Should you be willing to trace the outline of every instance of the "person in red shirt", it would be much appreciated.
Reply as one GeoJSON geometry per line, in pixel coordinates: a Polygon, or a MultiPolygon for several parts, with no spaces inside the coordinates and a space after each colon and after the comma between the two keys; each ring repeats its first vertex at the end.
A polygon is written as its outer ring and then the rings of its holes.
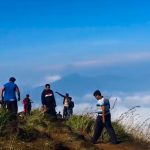
{"type": "Polygon", "coordinates": [[[23,101],[24,109],[24,114],[27,115],[27,114],[30,115],[31,109],[31,101],[29,97],[31,96],[29,95],[28,93],[23,101]]]}

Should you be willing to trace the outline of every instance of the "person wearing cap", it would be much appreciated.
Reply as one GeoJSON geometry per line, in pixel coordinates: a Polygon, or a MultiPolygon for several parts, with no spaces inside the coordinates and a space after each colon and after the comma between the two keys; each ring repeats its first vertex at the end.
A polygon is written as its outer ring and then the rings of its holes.
{"type": "Polygon", "coordinates": [[[69,96],[69,93],[66,93],[66,95],[62,95],[62,94],[58,92],[54,92],[56,93],[62,97],[63,97],[63,106],[64,104],[63,113],[63,118],[69,117],[70,115],[69,107],[70,103],[70,102],[72,99],[73,98],[69,96]]]}
{"type": "Polygon", "coordinates": [[[56,117],[56,113],[55,106],[56,108],[56,103],[53,91],[50,89],[50,84],[46,84],[45,87],[45,88],[42,92],[41,97],[42,105],[44,106],[42,106],[44,109],[44,113],[47,114],[52,115],[50,116],[56,117]]]}
{"type": "Polygon", "coordinates": [[[17,99],[19,102],[20,98],[20,92],[18,87],[17,84],[15,84],[16,79],[13,77],[10,78],[8,83],[4,84],[3,89],[2,87],[1,97],[3,97],[4,103],[5,103],[7,108],[9,112],[10,113],[16,115],[17,115],[18,111],[18,108],[17,99]],[[17,97],[16,95],[17,93],[17,97]]]}
{"type": "Polygon", "coordinates": [[[113,144],[117,144],[118,142],[117,143],[117,138],[114,130],[111,123],[111,122],[110,105],[109,100],[105,98],[102,96],[100,91],[98,90],[96,90],[93,94],[94,96],[97,100],[97,115],[98,113],[96,120],[94,132],[93,136],[91,140],[92,143],[95,144],[96,144],[96,143],[98,139],[101,135],[102,131],[104,127],[106,128],[111,139],[111,141],[113,144]]]}

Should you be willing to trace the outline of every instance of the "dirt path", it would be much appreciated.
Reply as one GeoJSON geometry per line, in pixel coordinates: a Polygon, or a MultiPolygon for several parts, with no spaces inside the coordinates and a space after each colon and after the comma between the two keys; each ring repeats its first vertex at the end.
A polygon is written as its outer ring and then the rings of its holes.
{"type": "Polygon", "coordinates": [[[59,143],[64,143],[62,144],[68,148],[66,149],[73,150],[106,150],[150,150],[150,145],[144,146],[138,144],[130,143],[129,141],[123,142],[119,143],[121,144],[114,145],[109,143],[103,144],[99,143],[94,145],[89,142],[89,140],[84,137],[85,136],[79,133],[75,133],[70,129],[66,126],[60,122],[60,123],[54,132],[56,133],[52,135],[53,139],[59,143]]]}
{"type": "Polygon", "coordinates": [[[127,142],[122,142],[124,143],[121,143],[117,145],[113,145],[108,143],[109,144],[96,144],[96,147],[101,149],[102,150],[150,150],[150,145],[148,146],[149,145],[145,146],[139,145],[127,142]]]}

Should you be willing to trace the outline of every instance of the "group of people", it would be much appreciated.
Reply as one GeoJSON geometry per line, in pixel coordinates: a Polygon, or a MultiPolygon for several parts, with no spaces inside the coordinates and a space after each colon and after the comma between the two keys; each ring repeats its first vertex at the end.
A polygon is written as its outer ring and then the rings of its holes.
{"type": "MultiPolygon", "coordinates": [[[[113,144],[117,144],[118,143],[116,135],[111,123],[110,104],[108,99],[104,98],[99,90],[96,90],[93,94],[93,95],[97,100],[97,115],[94,132],[93,136],[91,140],[91,143],[96,144],[97,141],[101,134],[104,127],[106,128],[108,132],[111,139],[111,141],[113,144]]],[[[10,112],[12,115],[17,117],[18,109],[17,101],[20,101],[20,92],[18,87],[16,83],[15,85],[16,78],[12,77],[8,80],[10,81],[4,85],[2,89],[1,95],[2,99],[0,102],[2,105],[2,106],[7,108],[8,112],[10,112]]],[[[50,84],[46,84],[45,87],[45,88],[42,92],[41,96],[41,100],[44,114],[48,114],[52,116],[57,117],[57,114],[55,109],[56,107],[56,103],[54,94],[50,87],[50,84]]],[[[63,97],[63,103],[64,107],[63,112],[63,118],[67,118],[73,114],[73,111],[74,103],[68,93],[65,94],[67,95],[62,95],[61,93],[57,92],[56,93],[62,97],[63,97]]],[[[27,94],[25,99],[23,100],[24,108],[24,113],[26,114],[30,114],[31,108],[31,103],[30,96],[27,94]]],[[[61,113],[59,111],[58,116],[61,117],[61,113]]]]}
{"type": "MultiPolygon", "coordinates": [[[[16,79],[13,77],[12,76],[9,80],[9,82],[3,85],[5,86],[2,87],[1,98],[2,99],[0,102],[2,106],[3,107],[7,108],[10,113],[16,115],[18,112],[18,106],[17,101],[20,101],[20,92],[19,87],[15,83],[16,79]]],[[[56,107],[56,103],[54,94],[50,87],[50,84],[46,84],[44,89],[41,94],[41,101],[44,114],[48,114],[52,116],[57,117],[57,116],[58,114],[60,119],[60,111],[57,115],[57,113],[55,109],[56,107]]],[[[73,102],[71,97],[70,97],[68,93],[65,94],[67,95],[63,95],[58,92],[55,93],[59,94],[62,98],[63,96],[63,103],[64,107],[63,112],[63,118],[67,118],[71,116],[73,113],[74,102],[73,102]]],[[[24,115],[30,115],[31,113],[31,103],[33,103],[30,98],[30,95],[28,94],[26,94],[26,96],[23,100],[22,102],[24,106],[24,115]]]]}
{"type": "MultiPolygon", "coordinates": [[[[56,104],[55,97],[53,92],[50,87],[50,84],[46,84],[45,87],[45,88],[42,93],[41,95],[41,99],[43,107],[44,113],[51,114],[49,115],[56,116],[56,109],[55,111],[56,104]]],[[[71,116],[73,113],[74,103],[68,93],[65,94],[67,95],[62,95],[62,94],[58,92],[54,92],[56,93],[62,97],[63,97],[63,106],[64,104],[63,113],[63,118],[67,118],[71,116]]],[[[60,117],[60,113],[59,111],[59,115],[60,117]]]]}

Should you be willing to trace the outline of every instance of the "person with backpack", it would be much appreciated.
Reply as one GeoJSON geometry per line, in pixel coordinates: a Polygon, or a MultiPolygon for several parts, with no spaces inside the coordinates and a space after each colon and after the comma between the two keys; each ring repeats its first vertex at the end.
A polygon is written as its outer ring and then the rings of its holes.
{"type": "Polygon", "coordinates": [[[48,114],[54,117],[58,117],[56,115],[56,109],[55,111],[56,103],[53,91],[50,89],[50,84],[46,84],[45,87],[45,88],[42,92],[41,97],[41,101],[44,109],[44,113],[47,114],[48,114]]]}
{"type": "Polygon", "coordinates": [[[18,111],[18,105],[17,101],[20,101],[20,91],[17,85],[18,84],[15,84],[16,79],[13,77],[12,76],[9,80],[9,82],[5,84],[4,85],[2,89],[1,96],[3,98],[3,102],[4,102],[8,111],[12,116],[16,118],[18,111]],[[18,98],[16,97],[18,96],[18,98]],[[17,96],[16,95],[17,93],[17,96]]]}
{"type": "Polygon", "coordinates": [[[54,92],[56,93],[62,97],[63,97],[63,106],[64,104],[63,113],[63,118],[66,118],[70,116],[69,107],[70,102],[72,98],[72,96],[71,98],[67,92],[66,95],[62,95],[62,94],[58,92],[54,92]]]}
{"type": "Polygon", "coordinates": [[[68,107],[69,111],[69,116],[72,116],[73,114],[74,102],[73,103],[72,99],[70,99],[69,108],[68,107]]]}
{"type": "Polygon", "coordinates": [[[24,109],[24,114],[26,115],[30,115],[31,113],[31,106],[32,100],[31,102],[30,95],[28,93],[23,101],[24,109]]]}
{"type": "Polygon", "coordinates": [[[111,123],[111,122],[110,105],[109,100],[105,98],[102,96],[100,91],[98,90],[96,90],[93,94],[94,96],[97,100],[97,115],[98,113],[96,120],[94,132],[93,136],[91,140],[92,143],[95,144],[96,144],[96,143],[98,139],[101,135],[102,131],[104,127],[106,128],[111,139],[111,142],[114,144],[118,144],[117,138],[114,130],[111,123]]]}

